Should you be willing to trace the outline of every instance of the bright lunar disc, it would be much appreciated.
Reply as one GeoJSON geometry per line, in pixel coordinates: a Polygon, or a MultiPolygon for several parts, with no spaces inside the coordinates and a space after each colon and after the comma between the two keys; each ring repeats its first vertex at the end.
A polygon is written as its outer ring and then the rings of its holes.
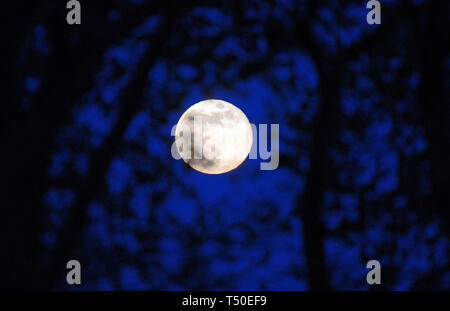
{"type": "Polygon", "coordinates": [[[251,149],[253,141],[252,129],[248,120],[244,113],[238,108],[230,103],[221,100],[209,99],[195,104],[185,111],[178,122],[175,133],[175,139],[177,150],[185,162],[198,171],[208,174],[221,174],[232,170],[239,166],[245,159],[248,155],[251,149]]]}

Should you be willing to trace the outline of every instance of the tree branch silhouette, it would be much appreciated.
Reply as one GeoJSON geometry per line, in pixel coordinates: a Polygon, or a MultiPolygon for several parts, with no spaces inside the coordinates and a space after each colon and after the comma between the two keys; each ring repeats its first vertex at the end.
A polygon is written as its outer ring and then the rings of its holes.
{"type": "Polygon", "coordinates": [[[166,20],[161,26],[161,32],[153,38],[148,53],[145,53],[132,79],[123,91],[124,96],[121,97],[122,107],[112,132],[99,150],[95,151],[92,157],[92,168],[89,176],[84,183],[75,185],[75,192],[79,196],[74,207],[70,209],[69,216],[59,240],[49,261],[40,280],[45,280],[43,288],[50,289],[64,273],[64,263],[68,261],[81,242],[87,209],[89,205],[104,185],[104,177],[114,156],[120,145],[116,143],[122,140],[124,134],[130,122],[135,114],[142,108],[143,102],[143,92],[148,81],[148,71],[161,54],[161,49],[164,45],[164,38],[163,34],[166,33],[170,21],[166,20]]]}

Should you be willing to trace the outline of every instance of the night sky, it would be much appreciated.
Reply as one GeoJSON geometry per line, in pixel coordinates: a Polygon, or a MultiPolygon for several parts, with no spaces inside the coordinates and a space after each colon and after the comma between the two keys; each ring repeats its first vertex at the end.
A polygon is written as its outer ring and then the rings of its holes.
{"type": "Polygon", "coordinates": [[[450,161],[450,44],[449,1],[382,1],[382,24],[369,26],[366,21],[366,1],[260,1],[118,1],[81,1],[81,25],[67,25],[65,1],[10,1],[2,11],[10,25],[3,57],[7,74],[2,127],[2,240],[5,250],[0,263],[3,268],[1,288],[10,289],[109,290],[373,290],[450,289],[450,161]],[[261,171],[259,164],[270,160],[250,159],[228,174],[204,175],[171,156],[172,128],[188,107],[209,98],[225,100],[240,108],[252,124],[279,124],[279,168],[261,171]],[[66,285],[66,264],[71,258],[81,262],[82,285],[66,285]],[[381,263],[382,284],[370,286],[366,281],[366,263],[373,258],[381,263]]]}

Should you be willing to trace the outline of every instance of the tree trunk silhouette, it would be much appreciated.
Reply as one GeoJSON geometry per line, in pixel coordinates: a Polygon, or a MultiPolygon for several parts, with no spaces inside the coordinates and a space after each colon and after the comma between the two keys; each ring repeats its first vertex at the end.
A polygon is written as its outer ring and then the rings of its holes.
{"type": "Polygon", "coordinates": [[[450,6],[448,1],[431,2],[421,25],[418,45],[422,48],[419,57],[420,70],[420,82],[418,90],[418,105],[420,118],[424,127],[428,145],[427,149],[428,157],[430,162],[431,196],[430,204],[427,208],[437,213],[448,225],[450,222],[450,193],[448,188],[450,184],[450,165],[448,160],[450,152],[450,108],[445,85],[445,65],[446,59],[449,55],[449,48],[450,43],[448,31],[441,29],[441,25],[448,25],[449,19],[450,6]]]}
{"type": "Polygon", "coordinates": [[[44,265],[43,272],[37,282],[42,281],[38,287],[46,289],[51,289],[63,278],[65,269],[65,264],[79,247],[82,240],[82,235],[86,220],[86,214],[90,203],[94,200],[95,196],[103,192],[105,185],[104,179],[111,162],[116,155],[120,147],[120,143],[133,117],[143,108],[144,94],[143,94],[148,81],[148,72],[155,61],[161,56],[165,46],[166,34],[171,32],[171,27],[173,27],[173,22],[182,10],[175,10],[168,13],[163,21],[157,34],[151,39],[149,48],[138,65],[133,77],[126,88],[122,92],[120,100],[122,106],[116,122],[111,133],[104,143],[102,147],[92,155],[91,159],[92,167],[89,175],[84,182],[74,185],[74,190],[78,197],[75,203],[75,206],[70,209],[68,219],[64,225],[64,229],[51,257],[44,265]]]}
{"type": "Polygon", "coordinates": [[[330,147],[333,143],[338,122],[337,117],[339,102],[339,87],[340,65],[336,62],[329,60],[325,63],[323,59],[316,59],[319,69],[319,87],[321,103],[319,108],[314,118],[312,132],[312,148],[310,156],[310,167],[306,177],[306,185],[303,197],[303,202],[300,201],[300,196],[297,200],[297,208],[303,223],[303,230],[308,281],[310,290],[325,290],[330,289],[330,282],[326,265],[325,251],[324,248],[325,230],[322,221],[322,200],[324,192],[331,181],[335,179],[332,160],[329,156],[330,147]]]}

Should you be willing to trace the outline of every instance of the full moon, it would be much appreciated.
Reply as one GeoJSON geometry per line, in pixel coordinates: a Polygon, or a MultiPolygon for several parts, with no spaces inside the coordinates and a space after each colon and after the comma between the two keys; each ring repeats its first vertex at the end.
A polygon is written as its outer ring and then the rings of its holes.
{"type": "Polygon", "coordinates": [[[214,99],[210,99],[196,103],[186,110],[179,120],[176,127],[175,134],[175,142],[178,152],[186,163],[194,169],[205,174],[220,174],[228,172],[238,167],[245,159],[248,155],[252,147],[253,139],[252,128],[245,114],[238,108],[232,104],[225,101],[214,99]]]}

